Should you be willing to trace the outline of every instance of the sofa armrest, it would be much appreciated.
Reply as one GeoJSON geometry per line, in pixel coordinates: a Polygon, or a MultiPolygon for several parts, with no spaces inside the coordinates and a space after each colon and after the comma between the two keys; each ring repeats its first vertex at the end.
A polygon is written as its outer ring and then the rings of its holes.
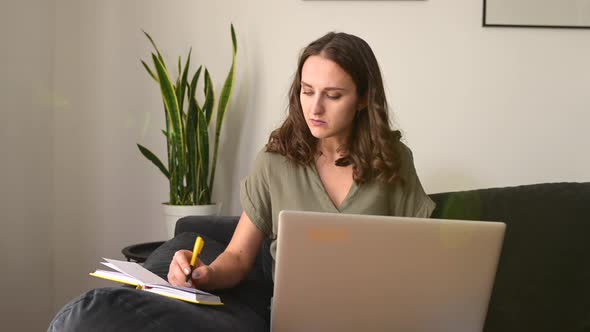
{"type": "Polygon", "coordinates": [[[175,227],[175,236],[185,232],[195,232],[209,237],[223,244],[227,245],[230,241],[239,220],[239,216],[187,216],[178,220],[175,227]]]}

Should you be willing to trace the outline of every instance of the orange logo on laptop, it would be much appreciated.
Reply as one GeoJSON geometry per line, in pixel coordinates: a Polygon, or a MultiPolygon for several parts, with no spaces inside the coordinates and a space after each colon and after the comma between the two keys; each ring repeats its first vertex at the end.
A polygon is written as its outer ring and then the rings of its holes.
{"type": "Polygon", "coordinates": [[[312,241],[331,242],[345,242],[350,240],[350,231],[344,228],[324,227],[313,227],[307,230],[307,235],[308,239],[312,241]]]}

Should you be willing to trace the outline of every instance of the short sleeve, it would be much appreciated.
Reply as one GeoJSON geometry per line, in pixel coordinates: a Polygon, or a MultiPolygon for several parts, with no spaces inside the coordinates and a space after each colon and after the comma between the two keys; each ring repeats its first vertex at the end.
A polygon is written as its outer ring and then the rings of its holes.
{"type": "Polygon", "coordinates": [[[242,208],[246,214],[251,220],[265,235],[270,236],[272,233],[272,211],[269,179],[270,159],[267,152],[263,150],[258,153],[250,174],[241,181],[240,188],[240,197],[242,208]]]}
{"type": "Polygon", "coordinates": [[[402,166],[400,172],[404,181],[402,185],[396,184],[397,189],[392,197],[392,215],[425,218],[430,217],[436,205],[432,199],[425,193],[416,171],[411,150],[406,146],[401,144],[402,156],[402,166]]]}

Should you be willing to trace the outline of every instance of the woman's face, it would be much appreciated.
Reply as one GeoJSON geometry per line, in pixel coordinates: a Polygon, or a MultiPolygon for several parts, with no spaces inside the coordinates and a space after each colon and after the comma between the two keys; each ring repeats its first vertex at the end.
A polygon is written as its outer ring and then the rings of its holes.
{"type": "Polygon", "coordinates": [[[319,139],[334,138],[341,142],[345,141],[350,134],[355,115],[359,108],[359,99],[357,95],[356,86],[349,74],[333,61],[321,56],[310,56],[304,63],[302,70],[300,101],[306,122],[313,136],[319,139]]]}

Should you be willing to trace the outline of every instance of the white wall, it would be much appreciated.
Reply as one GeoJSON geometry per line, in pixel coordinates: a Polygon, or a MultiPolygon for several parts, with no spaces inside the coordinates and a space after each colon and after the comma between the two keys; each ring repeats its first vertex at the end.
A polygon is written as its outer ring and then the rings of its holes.
{"type": "Polygon", "coordinates": [[[40,331],[45,330],[53,314],[53,241],[52,237],[53,221],[53,191],[52,182],[53,164],[52,141],[52,71],[54,36],[54,2],[45,0],[3,2],[0,6],[0,38],[2,45],[0,68],[0,217],[2,228],[0,235],[0,325],[3,331],[40,331]]]}
{"type": "Polygon", "coordinates": [[[557,181],[590,181],[590,156],[585,152],[589,144],[584,132],[590,120],[590,100],[586,94],[590,85],[590,30],[481,28],[482,1],[466,0],[430,1],[311,1],[292,0],[142,1],[95,1],[57,0],[55,71],[56,97],[54,144],[55,215],[56,219],[55,253],[56,308],[82,290],[103,284],[87,276],[101,256],[120,257],[120,248],[132,243],[160,239],[163,231],[160,203],[167,199],[167,185],[162,175],[138,153],[135,142],[143,143],[162,156],[165,152],[161,130],[164,120],[157,88],[144,72],[138,59],[149,57],[150,46],[139,30],[150,32],[171,63],[193,45],[193,62],[208,65],[219,90],[231,62],[230,22],[234,22],[238,36],[238,70],[234,97],[223,136],[214,196],[224,203],[223,214],[239,214],[238,180],[247,174],[255,155],[284,116],[286,95],[300,49],[312,40],[331,30],[350,32],[366,39],[372,46],[382,66],[394,116],[414,152],[418,170],[427,192],[433,192],[557,181]]]}

